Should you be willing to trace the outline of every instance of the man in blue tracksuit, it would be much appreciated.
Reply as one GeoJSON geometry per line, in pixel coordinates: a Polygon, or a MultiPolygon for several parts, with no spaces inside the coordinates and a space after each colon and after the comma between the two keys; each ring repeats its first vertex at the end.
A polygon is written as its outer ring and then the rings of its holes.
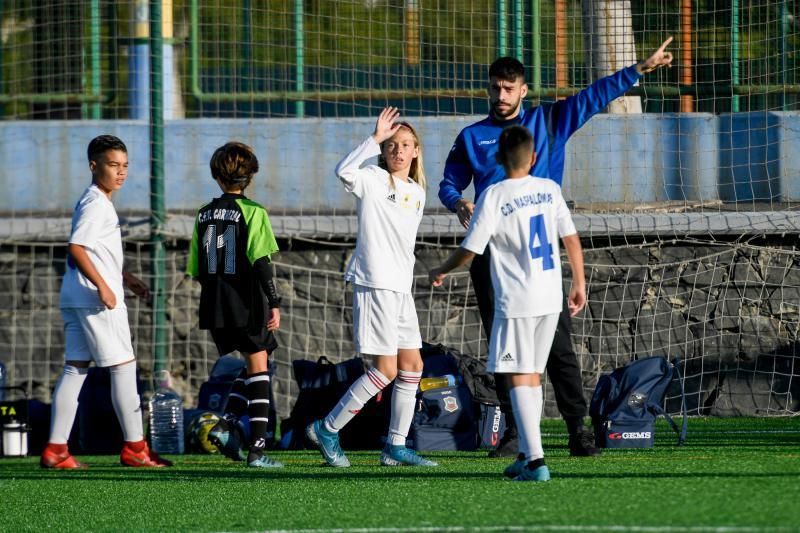
{"type": "MultiPolygon", "coordinates": [[[[491,111],[488,117],[463,129],[457,137],[446,162],[443,179],[440,184],[439,198],[446,207],[456,213],[462,225],[467,229],[475,206],[473,202],[462,197],[462,191],[474,181],[475,203],[485,189],[505,178],[503,167],[496,162],[497,142],[503,129],[512,125],[522,125],[531,131],[537,156],[530,175],[549,178],[562,185],[566,143],[572,134],[613,100],[621,96],[635,84],[643,74],[671,64],[672,54],[664,50],[673,38],[669,37],[651,57],[602,79],[567,99],[523,110],[522,102],[527,93],[523,66],[518,60],[508,57],[498,59],[490,66],[488,91],[491,111]]],[[[554,390],[558,407],[568,427],[570,453],[574,456],[589,456],[599,454],[592,431],[583,425],[587,407],[583,394],[579,363],[571,342],[571,323],[566,304],[562,311],[547,366],[547,373],[554,390]]],[[[473,259],[470,271],[484,328],[488,336],[492,330],[493,298],[488,253],[473,259]]],[[[517,453],[517,439],[507,384],[501,375],[496,375],[498,395],[509,426],[498,447],[490,456],[509,456],[517,453]]]]}

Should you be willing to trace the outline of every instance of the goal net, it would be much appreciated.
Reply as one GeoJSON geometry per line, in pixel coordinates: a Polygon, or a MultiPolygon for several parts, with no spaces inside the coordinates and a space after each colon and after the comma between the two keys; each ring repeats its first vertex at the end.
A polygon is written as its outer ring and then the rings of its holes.
{"type": "MultiPolygon", "coordinates": [[[[262,165],[247,195],[268,208],[282,251],[276,258],[285,314],[273,363],[278,413],[286,417],[296,396],[290,361],[325,356],[335,361],[353,357],[351,293],[341,278],[356,236],[355,204],[332,173],[336,162],[372,131],[375,116],[385,105],[396,105],[421,134],[429,190],[418,241],[414,293],[424,340],[485,358],[487,345],[468,273],[458,271],[441,290],[428,287],[425,273],[458,245],[464,230],[438,200],[438,185],[450,146],[461,129],[487,115],[487,67],[497,56],[512,55],[525,63],[529,107],[567,98],[596,80],[650,55],[670,35],[673,66],[645,75],[637,86],[583,126],[567,144],[563,189],[584,244],[589,306],[572,323],[587,398],[600,375],[635,358],[652,355],[682,358],[690,413],[721,415],[796,415],[799,408],[800,257],[798,253],[800,148],[797,1],[778,0],[707,2],[532,0],[419,0],[263,1],[175,0],[162,2],[163,94],[151,87],[148,1],[11,0],[0,3],[0,177],[6,199],[0,206],[0,355],[14,384],[25,385],[33,396],[48,401],[63,360],[63,334],[57,302],[73,205],[90,180],[85,149],[92,137],[106,132],[121,137],[129,147],[130,178],[114,200],[123,222],[127,267],[152,285],[163,277],[164,314],[150,303],[127,297],[137,357],[145,380],[160,363],[171,371],[188,407],[219,354],[197,322],[198,287],[183,276],[196,208],[219,193],[207,166],[214,149],[232,139],[252,145],[262,165]],[[150,230],[150,211],[160,201],[167,213],[158,234],[167,247],[163,262],[150,230]],[[163,196],[153,198],[151,155],[163,152],[163,196]],[[163,141],[152,136],[149,124],[155,97],[163,110],[163,141]]],[[[558,416],[551,390],[546,390],[546,415],[558,416]]],[[[678,411],[675,397],[668,398],[668,411],[678,411]]]]}

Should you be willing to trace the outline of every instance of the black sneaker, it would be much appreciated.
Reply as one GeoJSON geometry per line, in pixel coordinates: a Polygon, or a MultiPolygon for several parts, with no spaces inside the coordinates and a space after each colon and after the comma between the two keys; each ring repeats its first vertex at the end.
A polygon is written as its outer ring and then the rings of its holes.
{"type": "Polygon", "coordinates": [[[601,454],[601,450],[595,446],[595,437],[593,432],[591,429],[583,427],[576,432],[576,434],[570,436],[569,441],[570,456],[580,457],[597,456],[601,454]]]}
{"type": "Polygon", "coordinates": [[[506,431],[500,440],[496,449],[489,451],[488,457],[492,458],[509,457],[516,457],[519,451],[518,435],[516,431],[506,431]]]}

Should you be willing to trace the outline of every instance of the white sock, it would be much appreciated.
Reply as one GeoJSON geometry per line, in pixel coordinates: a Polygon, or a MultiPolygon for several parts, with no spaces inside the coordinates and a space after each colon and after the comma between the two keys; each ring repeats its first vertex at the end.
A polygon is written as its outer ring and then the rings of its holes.
{"type": "Polygon", "coordinates": [[[325,419],[324,423],[327,430],[337,432],[343,428],[361,409],[366,402],[377,394],[391,382],[384,375],[374,368],[370,368],[367,372],[354,382],[338,403],[332,410],[325,419]]]}
{"type": "Polygon", "coordinates": [[[136,370],[136,361],[131,362],[109,368],[111,380],[111,398],[114,409],[121,426],[124,440],[128,442],[137,442],[143,439],[143,427],[140,398],[137,391],[136,370]]]}
{"type": "Polygon", "coordinates": [[[542,387],[517,386],[509,390],[513,409],[518,428],[520,443],[520,452],[524,454],[526,461],[544,458],[544,455],[541,438],[540,424],[543,402],[542,387]]]}
{"type": "Polygon", "coordinates": [[[50,435],[49,442],[55,444],[67,444],[78,408],[78,398],[89,368],[78,368],[74,366],[65,364],[61,375],[56,385],[52,399],[50,435]]]}
{"type": "Polygon", "coordinates": [[[391,403],[391,415],[388,436],[392,445],[401,445],[405,446],[411,423],[413,418],[416,400],[416,395],[422,372],[415,372],[399,370],[397,378],[395,379],[393,393],[391,403]]]}

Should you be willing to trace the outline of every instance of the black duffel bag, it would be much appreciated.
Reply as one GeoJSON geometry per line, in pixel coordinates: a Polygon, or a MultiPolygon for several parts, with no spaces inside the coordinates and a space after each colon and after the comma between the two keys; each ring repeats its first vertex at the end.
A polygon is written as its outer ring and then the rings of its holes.
{"type": "MultiPolygon", "coordinates": [[[[305,438],[305,429],[307,425],[326,416],[352,384],[365,373],[366,368],[363,359],[358,357],[334,364],[323,355],[317,361],[295,360],[292,363],[295,380],[298,386],[299,392],[289,418],[281,421],[281,447],[285,449],[301,449],[310,447],[305,438]]],[[[388,393],[392,390],[390,386],[368,402],[357,416],[340,431],[340,442],[344,449],[380,449],[388,426],[388,393]]]]}

